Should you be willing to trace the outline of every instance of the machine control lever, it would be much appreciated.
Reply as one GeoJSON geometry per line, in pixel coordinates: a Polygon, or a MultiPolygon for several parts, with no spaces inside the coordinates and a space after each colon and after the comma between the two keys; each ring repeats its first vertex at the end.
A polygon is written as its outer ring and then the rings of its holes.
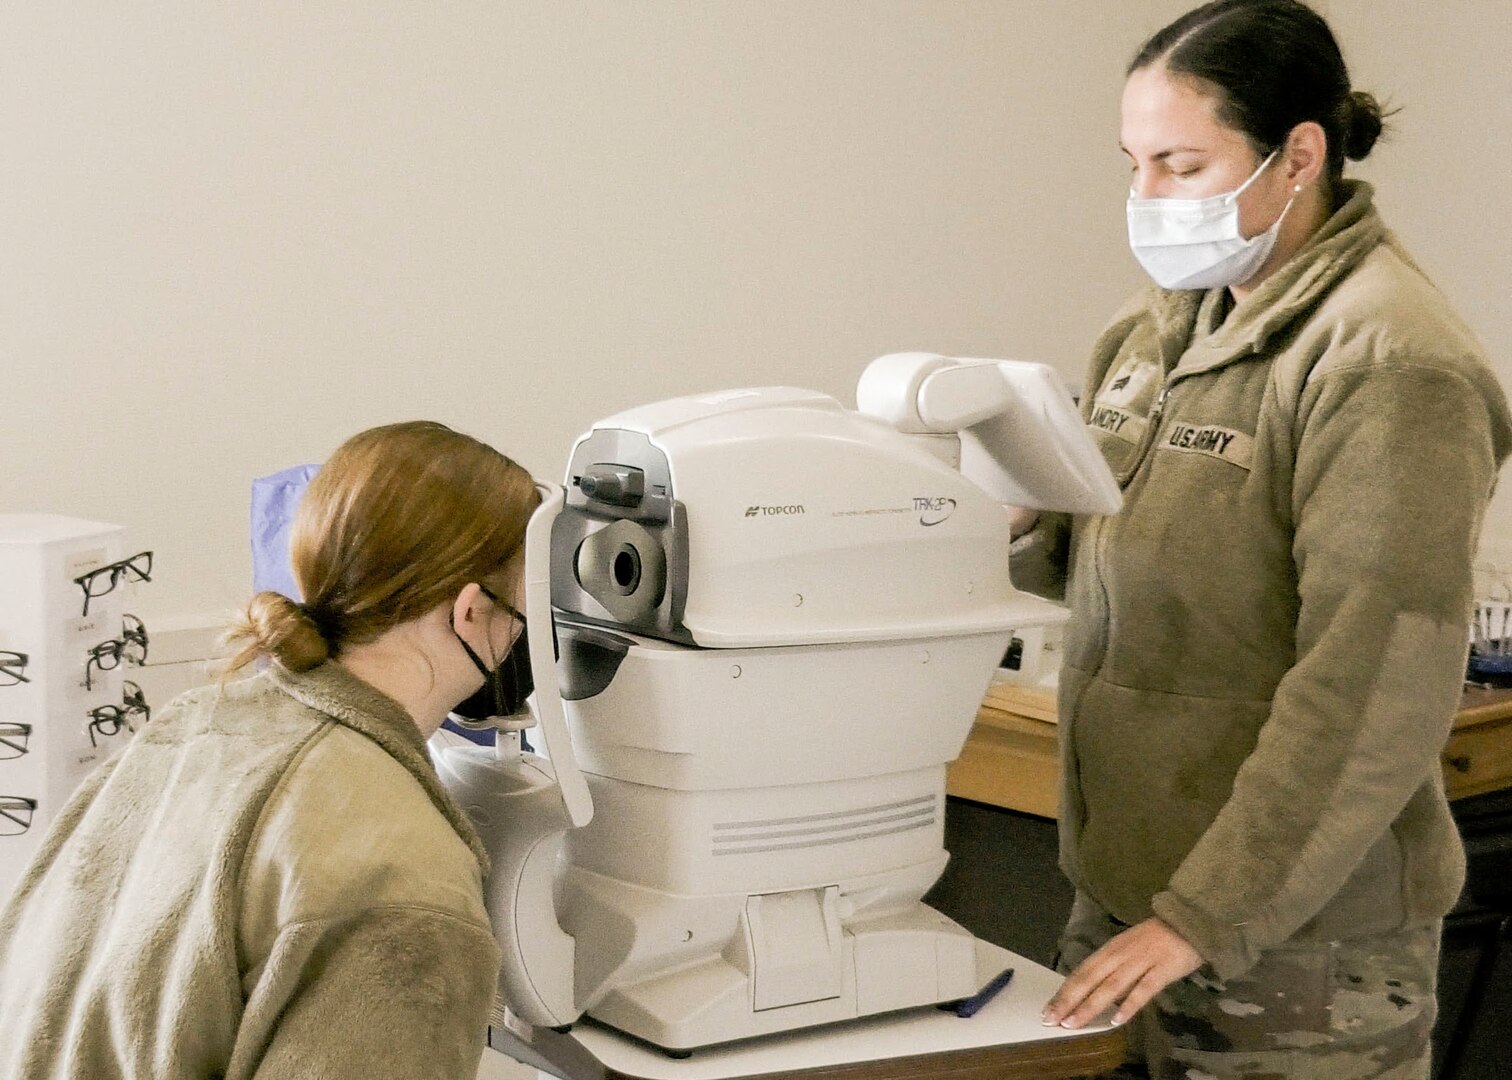
{"type": "Polygon", "coordinates": [[[612,505],[626,507],[637,507],[645,496],[645,474],[639,467],[611,464],[595,464],[588,467],[582,475],[576,478],[576,486],[589,498],[612,505]]]}

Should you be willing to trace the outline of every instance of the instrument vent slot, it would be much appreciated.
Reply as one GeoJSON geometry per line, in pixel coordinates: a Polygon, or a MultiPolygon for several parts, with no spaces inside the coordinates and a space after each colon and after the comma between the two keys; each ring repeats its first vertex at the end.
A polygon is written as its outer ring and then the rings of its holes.
{"type": "Polygon", "coordinates": [[[937,823],[937,799],[933,794],[916,798],[850,810],[803,816],[720,823],[713,825],[713,855],[741,855],[821,847],[854,842],[932,827],[937,823]]]}

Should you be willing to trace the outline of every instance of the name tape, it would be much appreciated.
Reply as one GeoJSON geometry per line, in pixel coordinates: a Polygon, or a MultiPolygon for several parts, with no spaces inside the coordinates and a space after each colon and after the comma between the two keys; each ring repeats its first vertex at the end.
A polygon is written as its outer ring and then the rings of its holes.
{"type": "Polygon", "coordinates": [[[1196,425],[1178,422],[1172,424],[1159,441],[1158,449],[1200,454],[1219,459],[1247,470],[1251,468],[1254,450],[1254,439],[1244,433],[1216,425],[1196,425]]]}

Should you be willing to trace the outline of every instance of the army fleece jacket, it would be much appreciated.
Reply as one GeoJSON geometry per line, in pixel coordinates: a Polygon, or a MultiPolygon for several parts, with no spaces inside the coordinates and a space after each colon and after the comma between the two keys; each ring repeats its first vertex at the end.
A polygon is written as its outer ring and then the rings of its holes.
{"type": "Polygon", "coordinates": [[[61,812],[0,921],[0,1076],[10,1080],[244,1080],[471,1079],[478,1069],[499,958],[481,896],[486,855],[465,815],[438,782],[418,727],[401,706],[331,661],[305,674],[292,674],[277,665],[252,678],[185,694],[152,718],[122,753],[93,774],[61,812]]]}
{"type": "Polygon", "coordinates": [[[1084,418],[1124,490],[1125,506],[1114,517],[1048,518],[1015,545],[1014,578],[1053,596],[1059,567],[1071,613],[1059,691],[1063,771],[1060,829],[1062,868],[1078,889],[1126,924],[1157,914],[1191,943],[1222,979],[1245,972],[1264,950],[1288,941],[1332,941],[1442,917],[1463,886],[1464,858],[1443,789],[1439,760],[1458,702],[1467,654],[1472,562],[1487,502],[1512,440],[1506,397],[1471,334],[1382,223],[1366,183],[1346,183],[1341,204],[1314,239],[1237,306],[1226,291],[1144,291],[1125,306],[1096,344],[1082,402],[1084,418]]]}

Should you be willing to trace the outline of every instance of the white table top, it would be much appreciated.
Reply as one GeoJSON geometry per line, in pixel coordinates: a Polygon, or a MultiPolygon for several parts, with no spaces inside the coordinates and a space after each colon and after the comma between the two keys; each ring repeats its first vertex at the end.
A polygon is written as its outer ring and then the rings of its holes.
{"type": "Polygon", "coordinates": [[[1007,987],[973,1017],[966,1019],[932,1006],[695,1051],[690,1058],[679,1060],[589,1020],[575,1026],[570,1035],[607,1069],[646,1080],[726,1080],[801,1069],[813,1069],[1047,1040],[1072,1038],[1108,1031],[1105,1023],[1073,1031],[1046,1027],[1039,1021],[1040,1012],[1063,980],[1055,972],[1016,954],[979,940],[976,949],[980,986],[1010,966],[1016,973],[1007,987]]]}

